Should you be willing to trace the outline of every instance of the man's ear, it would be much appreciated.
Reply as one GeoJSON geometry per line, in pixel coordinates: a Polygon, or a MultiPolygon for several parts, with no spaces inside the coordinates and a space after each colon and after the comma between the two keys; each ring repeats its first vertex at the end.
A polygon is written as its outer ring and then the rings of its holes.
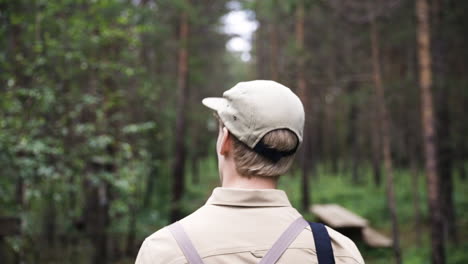
{"type": "Polygon", "coordinates": [[[230,134],[226,127],[224,127],[222,128],[223,132],[221,140],[220,154],[224,156],[226,156],[231,152],[232,146],[232,139],[230,134]]]}

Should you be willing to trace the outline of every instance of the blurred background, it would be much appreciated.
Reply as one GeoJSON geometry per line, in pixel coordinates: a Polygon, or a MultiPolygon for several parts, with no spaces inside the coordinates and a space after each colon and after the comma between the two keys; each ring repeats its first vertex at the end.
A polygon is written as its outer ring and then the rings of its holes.
{"type": "Polygon", "coordinates": [[[199,103],[203,97],[218,96],[241,80],[272,79],[291,87],[302,99],[306,113],[305,143],[291,172],[281,178],[280,188],[288,192],[291,202],[310,220],[316,219],[309,207],[318,204],[336,203],[365,218],[379,232],[393,239],[393,247],[373,248],[360,241],[356,241],[367,263],[468,263],[468,165],[468,79],[467,75],[468,59],[468,2],[452,0],[127,0],[0,0],[0,263],[133,263],[143,239],[160,228],[190,213],[204,203],[214,187],[219,185],[215,152],[216,126],[211,114],[199,103]]]}

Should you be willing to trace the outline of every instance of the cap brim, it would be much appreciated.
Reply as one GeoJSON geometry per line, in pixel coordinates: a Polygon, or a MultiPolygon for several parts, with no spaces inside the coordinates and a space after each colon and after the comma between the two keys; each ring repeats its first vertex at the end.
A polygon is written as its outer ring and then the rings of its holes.
{"type": "Polygon", "coordinates": [[[217,97],[207,97],[209,98],[205,98],[202,100],[202,104],[211,109],[218,112],[219,111],[227,106],[227,101],[225,98],[217,97]]]}

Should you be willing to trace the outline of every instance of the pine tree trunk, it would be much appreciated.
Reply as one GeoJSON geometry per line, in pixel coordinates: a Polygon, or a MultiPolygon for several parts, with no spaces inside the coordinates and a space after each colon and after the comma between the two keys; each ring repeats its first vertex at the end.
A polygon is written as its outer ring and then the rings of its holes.
{"type": "Polygon", "coordinates": [[[414,158],[414,156],[411,161],[411,181],[413,192],[412,190],[413,200],[413,206],[415,222],[414,223],[414,228],[416,236],[416,242],[418,246],[422,246],[422,222],[420,201],[419,186],[419,172],[418,167],[414,158]]]}
{"type": "Polygon", "coordinates": [[[177,76],[177,104],[175,140],[175,159],[173,164],[172,173],[173,184],[172,185],[172,200],[170,218],[172,222],[179,220],[182,216],[180,203],[185,187],[184,176],[185,170],[186,148],[184,140],[185,140],[186,120],[186,110],[188,87],[187,81],[188,77],[188,51],[189,29],[188,13],[184,9],[180,15],[179,34],[179,46],[178,53],[177,76]]]}
{"type": "Polygon", "coordinates": [[[305,111],[305,119],[304,134],[301,152],[301,157],[302,165],[301,163],[302,181],[302,191],[301,206],[304,211],[308,210],[310,205],[309,186],[309,179],[308,175],[309,169],[308,162],[311,162],[308,149],[310,133],[308,116],[310,115],[308,105],[308,94],[305,77],[305,62],[303,54],[304,48],[304,5],[303,1],[299,1],[296,13],[296,23],[295,27],[296,41],[296,47],[299,53],[297,60],[297,88],[298,94],[303,104],[305,111]]]}
{"type": "Polygon", "coordinates": [[[269,34],[270,40],[270,78],[275,81],[279,81],[278,58],[279,60],[278,49],[278,25],[276,21],[276,14],[272,14],[274,16],[270,25],[270,30],[269,34]]]}
{"type": "Polygon", "coordinates": [[[455,217],[455,208],[453,198],[453,177],[452,162],[453,152],[451,144],[450,123],[450,116],[448,109],[447,87],[442,87],[440,92],[441,94],[439,98],[440,99],[438,115],[438,136],[437,134],[438,142],[438,155],[439,159],[438,174],[440,186],[440,207],[442,211],[443,219],[442,223],[445,236],[449,238],[455,245],[458,241],[455,217]]]}
{"type": "Polygon", "coordinates": [[[156,163],[156,159],[152,158],[152,163],[150,166],[150,171],[147,176],[145,181],[146,181],[144,194],[143,199],[143,208],[150,208],[151,206],[151,199],[153,195],[155,182],[157,178],[158,170],[156,163]]]}
{"type": "Polygon", "coordinates": [[[348,85],[348,92],[350,97],[353,98],[351,101],[347,120],[348,124],[347,129],[348,132],[347,137],[347,147],[351,150],[348,155],[349,155],[348,162],[351,162],[350,166],[346,166],[351,170],[351,178],[353,183],[357,184],[359,180],[358,175],[359,151],[358,140],[357,125],[357,121],[359,113],[358,108],[355,101],[356,83],[352,80],[348,85]]]}
{"type": "Polygon", "coordinates": [[[194,153],[192,159],[191,158],[192,174],[192,183],[195,184],[199,184],[200,180],[200,173],[199,164],[200,160],[197,153],[194,153]]]}
{"type": "Polygon", "coordinates": [[[98,184],[92,183],[91,179],[86,179],[84,185],[86,192],[85,225],[87,232],[91,239],[94,250],[93,259],[93,263],[97,264],[100,263],[107,263],[108,259],[107,242],[108,242],[106,229],[109,223],[109,217],[108,184],[104,182],[98,184]]]}
{"type": "Polygon", "coordinates": [[[378,111],[380,126],[379,124],[382,143],[382,154],[384,162],[386,181],[387,203],[390,211],[392,227],[393,247],[395,258],[395,262],[398,264],[402,263],[399,236],[397,215],[394,191],[394,180],[393,167],[391,154],[390,131],[390,118],[387,107],[385,103],[385,94],[381,76],[379,46],[379,42],[376,21],[372,18],[370,22],[371,26],[371,43],[372,51],[373,73],[376,92],[376,100],[378,104],[378,111]]]}
{"type": "Polygon", "coordinates": [[[418,55],[419,69],[419,78],[421,93],[421,104],[423,137],[423,142],[425,153],[425,167],[427,178],[431,232],[432,264],[441,264],[445,263],[444,245],[442,227],[442,214],[439,201],[440,200],[439,179],[437,173],[437,163],[436,138],[434,121],[432,91],[431,92],[432,81],[430,43],[429,8],[427,0],[416,0],[417,32],[418,55]]]}
{"type": "MultiPolygon", "coordinates": [[[[334,55],[333,58],[327,62],[327,74],[330,81],[330,84],[325,92],[325,100],[323,126],[323,134],[328,136],[323,137],[324,151],[327,159],[327,166],[332,174],[337,174],[338,170],[338,146],[336,138],[337,137],[336,124],[335,126],[336,118],[335,116],[336,108],[334,96],[334,90],[337,86],[337,75],[336,58],[334,55]]],[[[329,30],[333,36],[334,34],[334,27],[331,25],[329,30]]]]}
{"type": "Polygon", "coordinates": [[[134,249],[136,237],[137,228],[136,224],[137,220],[137,210],[136,208],[132,203],[129,207],[129,211],[130,215],[128,216],[129,218],[127,235],[126,248],[125,252],[126,256],[132,257],[135,254],[134,249]]]}
{"type": "Polygon", "coordinates": [[[57,220],[57,209],[55,205],[56,203],[54,199],[55,190],[54,185],[53,183],[50,183],[51,187],[50,185],[48,192],[46,196],[47,204],[48,204],[44,211],[44,232],[45,240],[46,240],[49,247],[54,247],[55,245],[56,230],[57,220]]]}
{"type": "MultiPolygon", "coordinates": [[[[381,150],[380,152],[381,146],[381,141],[378,127],[377,123],[379,122],[374,113],[372,113],[372,118],[370,123],[371,135],[371,149],[372,147],[371,155],[371,159],[373,174],[374,185],[377,187],[381,185],[381,150]]],[[[374,107],[377,108],[377,105],[374,99],[373,101],[374,107]]]]}
{"type": "Polygon", "coordinates": [[[459,177],[462,181],[466,181],[467,177],[468,179],[467,174],[468,174],[465,166],[465,162],[466,158],[468,155],[466,153],[468,152],[465,150],[465,146],[463,146],[464,142],[463,141],[458,151],[457,159],[458,161],[458,171],[459,177]]]}
{"type": "MultiPolygon", "coordinates": [[[[377,187],[381,185],[381,181],[382,176],[381,175],[382,153],[381,148],[382,150],[382,140],[380,132],[380,121],[378,112],[374,111],[370,113],[370,118],[371,122],[369,122],[369,127],[371,135],[371,159],[373,174],[374,185],[377,187]]],[[[378,109],[379,105],[375,95],[371,100],[373,109],[378,109]]],[[[374,83],[376,78],[374,75],[374,83]]]]}
{"type": "Polygon", "coordinates": [[[439,161],[438,172],[440,187],[441,208],[443,216],[443,224],[444,236],[450,239],[454,243],[458,242],[457,231],[455,217],[455,208],[453,200],[453,167],[454,151],[452,147],[453,137],[451,130],[452,121],[449,106],[450,88],[446,83],[445,77],[448,66],[446,62],[447,46],[447,38],[443,30],[443,24],[446,14],[446,6],[443,0],[433,1],[435,7],[433,9],[434,16],[433,17],[434,32],[433,41],[434,45],[433,52],[433,62],[434,80],[437,96],[437,123],[436,127],[437,131],[438,155],[439,161]]]}
{"type": "Polygon", "coordinates": [[[268,72],[268,68],[264,66],[268,64],[268,58],[266,41],[267,37],[266,30],[267,21],[261,16],[258,16],[257,19],[260,26],[256,31],[255,38],[255,49],[256,79],[266,79],[269,77],[268,72]]]}

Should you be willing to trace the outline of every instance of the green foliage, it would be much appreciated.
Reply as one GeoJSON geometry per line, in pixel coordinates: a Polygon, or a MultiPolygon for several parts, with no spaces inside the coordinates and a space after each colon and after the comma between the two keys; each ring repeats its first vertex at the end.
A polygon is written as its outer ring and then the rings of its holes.
{"type": "MultiPolygon", "coordinates": [[[[176,84],[177,38],[176,22],[182,9],[189,12],[192,33],[189,42],[190,76],[193,87],[221,87],[220,83],[227,76],[219,69],[215,77],[209,80],[203,77],[224,60],[224,38],[217,30],[219,18],[224,12],[224,1],[216,1],[217,4],[193,6],[186,1],[80,1],[64,0],[51,2],[40,0],[31,2],[20,0],[16,1],[0,1],[0,69],[0,165],[2,169],[0,180],[0,216],[8,215],[21,217],[23,221],[23,235],[21,239],[8,239],[10,246],[18,252],[32,252],[23,256],[30,262],[35,262],[35,252],[42,250],[40,240],[62,237],[88,239],[93,237],[77,227],[87,221],[88,214],[95,214],[93,192],[97,190],[101,201],[108,202],[109,227],[105,227],[108,235],[122,238],[131,233],[136,234],[135,248],[141,237],[166,224],[168,219],[171,180],[169,176],[171,171],[175,104],[173,91],[176,84]],[[103,187],[107,192],[102,200],[103,187]],[[207,12],[210,8],[209,16],[201,15],[207,12]],[[132,225],[132,217],[138,220],[132,225]],[[211,46],[207,52],[205,46],[211,46]]],[[[200,95],[194,93],[193,99],[198,105],[200,95]]],[[[46,253],[44,262],[52,261],[46,253]]],[[[199,145],[207,139],[201,137],[199,145]]],[[[62,258],[76,258],[66,255],[62,258]]]]}
{"type": "MultiPolygon", "coordinates": [[[[369,39],[367,26],[351,25],[322,1],[305,1],[306,19],[305,48],[299,51],[295,46],[294,23],[297,0],[240,1],[261,24],[255,40],[267,43],[270,39],[269,23],[277,23],[279,50],[277,56],[271,56],[267,45],[261,50],[256,50],[255,59],[246,63],[224,49],[228,36],[220,32],[221,17],[227,13],[226,1],[176,1],[68,0],[52,1],[0,0],[0,205],[0,216],[18,216],[23,220],[22,236],[7,238],[8,245],[30,263],[60,263],[70,259],[74,263],[89,263],[94,249],[88,217],[97,215],[101,204],[107,205],[108,220],[103,228],[118,257],[134,234],[136,239],[129,248],[135,250],[144,237],[169,223],[173,163],[176,119],[175,88],[177,84],[178,25],[181,12],[187,12],[190,26],[188,44],[189,78],[186,179],[187,192],[180,203],[186,215],[203,204],[213,188],[219,184],[216,162],[213,157],[215,133],[207,133],[211,125],[209,112],[200,105],[201,98],[220,94],[240,80],[254,79],[260,76],[252,68],[269,69],[270,57],[264,65],[260,54],[278,59],[281,83],[295,84],[295,64],[298,57],[304,58],[317,113],[332,116],[324,122],[315,116],[317,127],[328,126],[317,150],[321,159],[312,180],[311,195],[315,203],[338,203],[367,218],[378,229],[389,235],[390,225],[383,186],[375,188],[366,156],[359,160],[359,184],[351,183],[348,117],[352,105],[360,109],[357,136],[363,157],[371,152],[368,139],[371,87],[367,79],[352,92],[346,92],[349,80],[369,78],[369,39]],[[338,160],[339,172],[332,173],[328,168],[333,159],[338,160]],[[194,183],[199,173],[201,183],[194,183]]],[[[419,192],[423,206],[426,193],[422,174],[419,189],[413,189],[410,172],[406,169],[410,154],[405,144],[420,140],[418,91],[416,87],[413,6],[409,1],[389,19],[382,19],[382,54],[386,55],[383,70],[393,124],[392,132],[396,167],[395,178],[397,205],[403,240],[405,263],[427,263],[429,253],[427,234],[421,247],[415,246],[414,216],[412,202],[414,192],[419,192]]],[[[445,74],[445,87],[450,90],[450,112],[454,119],[451,129],[454,147],[460,146],[454,166],[462,168],[468,145],[464,115],[468,98],[467,82],[464,72],[466,18],[462,3],[449,10],[444,25],[444,37],[450,40],[447,55],[450,68],[445,74]]],[[[467,237],[468,215],[467,185],[456,175],[454,197],[462,237],[467,237]]],[[[287,191],[293,204],[300,207],[300,174],[296,171],[282,178],[280,187],[287,191]]],[[[448,263],[464,263],[468,262],[464,239],[460,245],[448,247],[448,263]]],[[[388,263],[393,254],[388,251],[364,248],[363,252],[369,263],[388,263]]],[[[423,232],[427,233],[427,209],[423,207],[423,232]]],[[[129,261],[133,261],[135,252],[130,252],[129,261]]]]}

